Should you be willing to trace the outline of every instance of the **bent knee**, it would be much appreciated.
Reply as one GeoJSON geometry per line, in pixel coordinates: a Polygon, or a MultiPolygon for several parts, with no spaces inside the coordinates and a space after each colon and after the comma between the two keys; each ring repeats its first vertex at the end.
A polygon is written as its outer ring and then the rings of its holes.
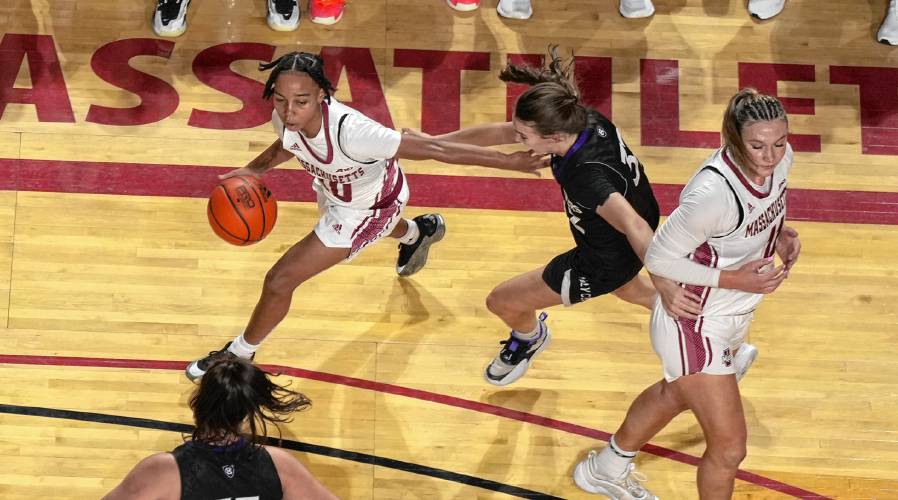
{"type": "Polygon", "coordinates": [[[485,304],[488,310],[494,314],[501,316],[506,313],[513,312],[514,308],[514,302],[512,298],[500,288],[496,288],[489,293],[485,300],[485,304]]]}
{"type": "Polygon", "coordinates": [[[734,442],[730,441],[713,446],[709,445],[705,455],[716,463],[731,469],[737,469],[746,456],[747,452],[745,442],[734,442]]]}
{"type": "Polygon", "coordinates": [[[266,274],[263,286],[264,292],[270,294],[292,294],[295,289],[302,283],[302,280],[297,278],[286,272],[275,267],[268,271],[266,274]]]}

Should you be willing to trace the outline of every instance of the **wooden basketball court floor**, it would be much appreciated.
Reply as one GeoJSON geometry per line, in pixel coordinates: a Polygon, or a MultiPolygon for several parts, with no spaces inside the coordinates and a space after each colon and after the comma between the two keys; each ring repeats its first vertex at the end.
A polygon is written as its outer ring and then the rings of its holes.
{"type": "MultiPolygon", "coordinates": [[[[761,355],[742,385],[749,429],[749,452],[737,481],[735,498],[898,498],[898,332],[898,49],[874,43],[887,1],[789,0],[782,15],[765,23],[749,19],[742,0],[658,0],[652,20],[624,20],[613,1],[536,0],[531,21],[501,20],[491,0],[473,13],[455,13],[440,0],[350,0],[343,20],[330,28],[304,22],[295,34],[269,31],[261,0],[193,0],[187,34],[174,40],[155,39],[149,26],[152,2],[9,0],[0,5],[0,238],[0,498],[97,498],[113,487],[142,456],[176,447],[191,417],[185,403],[193,387],[180,372],[184,364],[238,334],[256,301],[265,270],[317,220],[305,175],[296,165],[270,175],[268,183],[281,201],[278,224],[268,240],[245,249],[219,242],[206,225],[205,199],[219,173],[246,162],[272,142],[255,62],[289,50],[326,51],[339,98],[392,125],[436,132],[506,117],[507,89],[495,76],[508,59],[541,53],[550,42],[576,52],[586,100],[611,115],[644,165],[667,212],[684,182],[716,144],[719,119],[729,95],[747,83],[788,98],[797,156],[790,183],[789,216],[803,237],[803,256],[785,284],[762,304],[750,334],[761,355]]],[[[404,160],[413,192],[409,215],[438,210],[446,217],[449,231],[420,275],[400,280],[393,271],[395,247],[385,241],[299,288],[289,316],[256,356],[310,396],[315,405],[282,429],[286,446],[341,498],[583,498],[570,479],[573,464],[617,428],[632,398],[661,375],[647,336],[648,313],[609,296],[549,313],[555,341],[522,381],[502,390],[484,383],[481,373],[507,331],[482,305],[488,291],[504,279],[543,264],[572,244],[554,180],[485,169],[404,160]]],[[[687,413],[659,434],[637,462],[653,492],[666,499],[695,499],[694,473],[704,443],[694,418],[687,413]]]]}

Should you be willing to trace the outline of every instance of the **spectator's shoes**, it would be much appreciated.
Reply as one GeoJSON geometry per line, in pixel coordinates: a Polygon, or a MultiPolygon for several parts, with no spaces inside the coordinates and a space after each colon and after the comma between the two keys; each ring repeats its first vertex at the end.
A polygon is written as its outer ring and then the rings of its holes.
{"type": "Polygon", "coordinates": [[[161,37],[176,37],[181,35],[186,31],[187,27],[186,15],[190,0],[159,0],[153,15],[152,24],[154,32],[161,37]]]}
{"type": "Polygon", "coordinates": [[[650,17],[654,14],[655,10],[653,3],[649,0],[620,0],[619,9],[620,14],[624,17],[633,19],[650,17]]]}
{"type": "Polygon", "coordinates": [[[309,13],[311,21],[318,24],[329,25],[337,23],[342,17],[345,5],[345,0],[311,0],[309,13]]]}
{"type": "Polygon", "coordinates": [[[891,0],[888,11],[877,34],[877,40],[881,43],[891,45],[898,45],[898,0],[891,0]]]}
{"type": "Polygon", "coordinates": [[[297,0],[267,0],[268,15],[267,16],[267,22],[270,28],[276,31],[292,31],[298,28],[301,16],[301,12],[297,0]]]}
{"type": "Polygon", "coordinates": [[[497,7],[497,12],[503,17],[513,19],[519,19],[523,20],[528,19],[532,16],[532,5],[530,0],[500,0],[497,7]]]}
{"type": "Polygon", "coordinates": [[[752,16],[762,20],[765,20],[773,17],[779,14],[784,9],[785,0],[749,0],[748,8],[749,12],[752,16]]]}
{"type": "Polygon", "coordinates": [[[476,10],[479,6],[481,0],[447,0],[448,5],[452,8],[459,11],[471,11],[476,10]]]}

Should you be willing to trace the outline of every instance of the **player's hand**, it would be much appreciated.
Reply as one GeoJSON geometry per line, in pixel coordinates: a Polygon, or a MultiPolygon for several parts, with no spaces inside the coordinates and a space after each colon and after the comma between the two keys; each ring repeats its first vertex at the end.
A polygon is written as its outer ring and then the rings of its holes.
{"type": "Polygon", "coordinates": [[[506,154],[505,163],[507,170],[514,170],[531,173],[540,177],[538,171],[549,166],[550,163],[549,156],[537,155],[531,150],[527,151],[518,151],[506,154]]]}
{"type": "Polygon", "coordinates": [[[751,293],[769,294],[777,289],[787,275],[783,266],[774,267],[772,257],[755,260],[745,264],[735,271],[722,271],[718,287],[740,290],[751,293]]]}
{"type": "Polygon", "coordinates": [[[218,176],[220,180],[224,180],[228,178],[239,176],[248,176],[258,178],[262,178],[263,172],[260,172],[250,167],[242,167],[218,176]]]}
{"type": "Polygon", "coordinates": [[[676,320],[678,320],[682,318],[696,320],[702,311],[701,304],[701,298],[696,294],[687,290],[673,281],[659,276],[650,275],[654,285],[658,292],[664,307],[668,314],[676,320]]]}
{"type": "Polygon", "coordinates": [[[775,248],[777,254],[783,262],[786,275],[796,262],[799,256],[801,249],[801,243],[798,237],[798,232],[794,229],[788,226],[784,226],[781,231],[776,241],[775,248]]]}

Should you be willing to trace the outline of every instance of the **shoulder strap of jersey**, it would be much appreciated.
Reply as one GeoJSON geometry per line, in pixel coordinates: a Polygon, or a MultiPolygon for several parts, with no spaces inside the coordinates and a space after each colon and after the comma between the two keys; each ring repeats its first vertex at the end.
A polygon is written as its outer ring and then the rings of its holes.
{"type": "Polygon", "coordinates": [[[372,164],[377,162],[379,160],[373,160],[366,162],[360,161],[353,158],[344,150],[341,143],[342,129],[343,124],[345,119],[350,115],[348,114],[343,114],[340,118],[338,123],[337,140],[337,144],[344,156],[358,163],[365,164],[372,164]]]}
{"type": "Polygon", "coordinates": [[[741,201],[732,185],[723,173],[719,171],[715,166],[707,165],[701,170],[708,170],[713,172],[720,176],[723,179],[733,195],[735,203],[739,211],[738,219],[734,228],[730,231],[724,234],[712,237],[723,237],[731,235],[734,232],[740,227],[744,219],[744,214],[741,201]]]}

